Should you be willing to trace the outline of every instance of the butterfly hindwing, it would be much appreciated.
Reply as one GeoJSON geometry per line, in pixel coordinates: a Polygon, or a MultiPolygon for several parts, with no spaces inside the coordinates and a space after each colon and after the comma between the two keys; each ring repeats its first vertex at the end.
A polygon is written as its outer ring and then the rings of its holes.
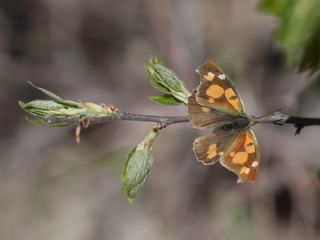
{"type": "Polygon", "coordinates": [[[188,114],[194,128],[216,127],[219,127],[226,123],[232,122],[235,116],[227,114],[221,111],[219,111],[213,108],[200,105],[196,100],[196,90],[194,90],[188,100],[188,114]]]}
{"type": "Polygon", "coordinates": [[[217,132],[213,132],[213,134],[209,136],[202,136],[195,139],[193,146],[193,150],[198,161],[202,162],[203,164],[208,165],[216,163],[221,157],[224,153],[224,152],[232,142],[236,139],[237,135],[237,133],[220,132],[221,131],[217,132]]]}
{"type": "Polygon", "coordinates": [[[256,139],[254,133],[249,129],[241,132],[236,138],[228,147],[227,151],[223,155],[223,156],[220,160],[221,164],[228,169],[233,172],[238,176],[238,182],[243,182],[254,181],[258,174],[259,170],[260,158],[260,154],[256,139]]]}
{"type": "Polygon", "coordinates": [[[231,81],[228,76],[224,74],[220,68],[210,60],[207,60],[204,65],[201,66],[195,71],[200,75],[201,79],[200,85],[197,89],[196,99],[198,103],[204,106],[214,108],[221,111],[231,114],[244,113],[244,108],[239,95],[233,86],[231,81]]]}

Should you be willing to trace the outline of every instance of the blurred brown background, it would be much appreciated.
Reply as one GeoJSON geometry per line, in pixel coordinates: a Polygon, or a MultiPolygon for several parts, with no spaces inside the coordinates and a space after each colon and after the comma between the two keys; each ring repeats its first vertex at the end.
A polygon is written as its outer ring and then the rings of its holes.
{"type": "Polygon", "coordinates": [[[72,128],[46,128],[32,126],[24,120],[25,113],[16,105],[19,99],[26,101],[42,97],[25,82],[31,81],[68,99],[75,100],[82,99],[99,103],[113,104],[124,111],[146,114],[167,115],[185,115],[187,108],[155,105],[146,98],[150,95],[155,95],[143,67],[150,56],[161,56],[170,68],[174,69],[190,90],[196,87],[199,79],[193,70],[208,58],[214,59],[236,82],[249,114],[260,115],[282,108],[287,114],[320,117],[320,86],[316,78],[285,69],[281,52],[274,47],[272,34],[277,19],[259,13],[256,8],[258,1],[218,0],[121,0],[0,0],[0,112],[1,116],[0,135],[0,240],[33,240],[172,239],[320,239],[320,187],[317,171],[320,167],[319,150],[320,128],[312,127],[304,129],[300,136],[295,137],[293,126],[262,125],[254,127],[261,149],[261,174],[254,184],[237,184],[235,175],[218,165],[206,167],[196,161],[192,152],[192,142],[201,132],[192,129],[189,123],[173,125],[161,132],[154,145],[154,164],[151,176],[133,204],[129,205],[121,187],[119,178],[128,150],[142,140],[153,125],[148,123],[130,122],[117,122],[91,127],[83,132],[81,144],[75,144],[72,128]]]}

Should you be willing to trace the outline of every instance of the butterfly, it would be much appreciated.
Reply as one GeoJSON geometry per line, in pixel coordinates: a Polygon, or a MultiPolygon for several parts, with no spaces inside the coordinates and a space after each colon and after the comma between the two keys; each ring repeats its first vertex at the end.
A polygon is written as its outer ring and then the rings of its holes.
{"type": "Polygon", "coordinates": [[[204,64],[197,68],[196,72],[200,75],[200,84],[192,93],[188,100],[188,114],[193,127],[198,129],[210,127],[214,127],[212,133],[208,136],[201,136],[195,139],[193,146],[193,150],[198,161],[206,165],[214,164],[218,161],[229,170],[235,173],[238,177],[238,182],[245,182],[254,181],[259,173],[260,155],[259,149],[256,138],[251,128],[255,124],[254,117],[248,116],[245,112],[244,106],[241,99],[232,82],[224,72],[212,60],[207,60],[204,64]]]}

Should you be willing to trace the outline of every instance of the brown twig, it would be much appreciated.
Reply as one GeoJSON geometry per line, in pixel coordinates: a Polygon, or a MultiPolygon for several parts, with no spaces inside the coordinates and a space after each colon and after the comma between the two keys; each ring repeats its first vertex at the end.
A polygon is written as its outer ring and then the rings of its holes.
{"type": "MultiPolygon", "coordinates": [[[[115,115],[98,117],[84,116],[72,118],[50,117],[46,117],[45,120],[48,124],[69,123],[75,125],[81,126],[81,128],[85,128],[92,124],[96,124],[105,123],[113,121],[135,121],[154,122],[159,123],[159,129],[164,128],[172,124],[182,123],[189,122],[189,116],[164,116],[146,115],[138,114],[123,112],[118,112],[114,114],[115,115]]],[[[259,117],[250,117],[250,118],[254,124],[267,123],[271,123],[279,125],[289,124],[293,124],[296,129],[295,135],[299,134],[304,127],[316,125],[320,125],[320,118],[313,118],[297,117],[289,116],[285,114],[280,111],[276,111],[265,116],[259,117]]]]}
{"type": "Polygon", "coordinates": [[[77,125],[82,121],[85,119],[87,121],[87,125],[97,124],[104,123],[112,121],[123,121],[121,120],[135,121],[154,122],[159,123],[162,127],[163,128],[168,126],[172,124],[178,123],[189,122],[189,120],[188,116],[162,116],[146,115],[138,114],[123,112],[118,112],[113,115],[98,117],[83,116],[80,118],[75,117],[75,118],[48,117],[44,120],[49,124],[66,123],[77,125]]]}
{"type": "Polygon", "coordinates": [[[296,129],[295,135],[298,135],[304,127],[311,126],[320,125],[320,118],[313,118],[299,117],[289,116],[285,114],[280,111],[277,111],[262,117],[258,117],[258,118],[253,117],[253,121],[256,123],[273,123],[279,125],[289,124],[293,124],[296,129]]]}

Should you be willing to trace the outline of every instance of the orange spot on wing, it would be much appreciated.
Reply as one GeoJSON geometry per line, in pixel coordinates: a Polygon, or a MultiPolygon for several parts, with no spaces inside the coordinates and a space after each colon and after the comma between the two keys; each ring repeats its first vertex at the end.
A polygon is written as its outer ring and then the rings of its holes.
{"type": "Polygon", "coordinates": [[[244,174],[248,175],[250,172],[250,168],[244,166],[244,168],[243,166],[240,170],[240,174],[244,174]]]}
{"type": "Polygon", "coordinates": [[[209,103],[214,103],[216,101],[214,99],[210,97],[208,100],[209,103]]]}
{"type": "Polygon", "coordinates": [[[229,88],[225,90],[225,95],[227,99],[229,99],[233,97],[236,97],[236,95],[232,88],[229,88]]]}
{"type": "Polygon", "coordinates": [[[246,144],[245,146],[245,150],[247,153],[251,153],[250,154],[255,152],[255,147],[253,143],[248,143],[250,144],[246,144]]]}
{"type": "Polygon", "coordinates": [[[236,164],[244,164],[248,159],[248,153],[246,152],[239,152],[235,153],[235,154],[232,159],[232,162],[236,164]]]}
{"type": "Polygon", "coordinates": [[[201,107],[201,109],[202,111],[207,113],[211,111],[210,110],[208,107],[201,107]]]}
{"type": "Polygon", "coordinates": [[[254,145],[252,136],[248,133],[246,135],[245,144],[245,148],[246,152],[250,153],[254,153],[255,151],[255,147],[254,145]]]}
{"type": "Polygon", "coordinates": [[[227,100],[235,109],[239,111],[241,110],[240,103],[240,102],[233,89],[231,88],[229,88],[225,90],[225,96],[227,100]]]}
{"type": "Polygon", "coordinates": [[[213,84],[215,85],[211,85],[206,91],[206,94],[210,97],[217,99],[221,97],[224,93],[224,89],[220,86],[216,84],[213,84]]]}
{"type": "Polygon", "coordinates": [[[217,145],[215,144],[211,144],[209,147],[208,151],[207,152],[207,158],[210,159],[214,158],[217,154],[217,145]]]}

